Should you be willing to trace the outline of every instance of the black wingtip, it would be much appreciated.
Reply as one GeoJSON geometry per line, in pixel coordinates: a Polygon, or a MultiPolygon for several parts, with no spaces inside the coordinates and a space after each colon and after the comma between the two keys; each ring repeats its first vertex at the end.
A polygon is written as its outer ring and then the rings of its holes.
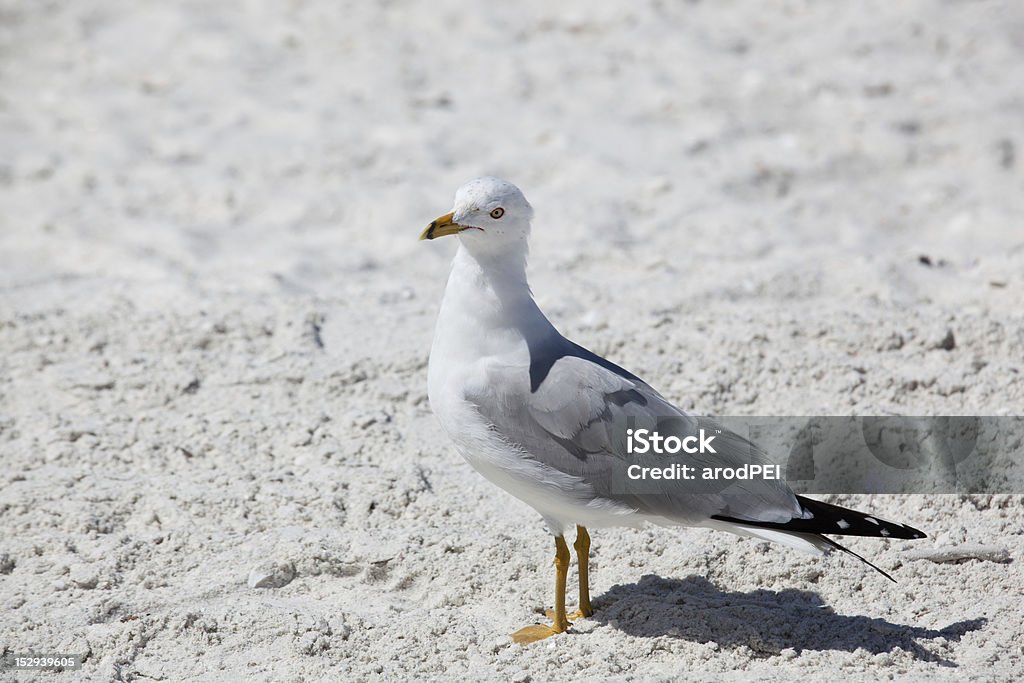
{"type": "Polygon", "coordinates": [[[911,540],[916,540],[928,537],[925,533],[908,525],[882,519],[869,514],[804,497],[797,495],[796,499],[804,510],[811,516],[807,519],[794,519],[791,524],[802,527],[799,530],[823,534],[875,537],[911,540]]]}
{"type": "Polygon", "coordinates": [[[768,522],[747,520],[721,515],[713,515],[712,519],[765,528],[801,533],[856,536],[912,540],[927,538],[925,533],[910,526],[882,519],[869,514],[807,498],[799,495],[795,497],[800,505],[803,515],[784,522],[768,522]]]}
{"type": "Polygon", "coordinates": [[[801,534],[811,534],[827,543],[831,547],[849,554],[858,559],[896,584],[895,579],[889,574],[861,556],[829,538],[823,534],[914,540],[928,537],[924,532],[906,525],[889,521],[864,513],[800,496],[795,496],[804,514],[785,522],[769,522],[745,520],[721,515],[711,515],[713,519],[749,526],[772,529],[801,534]]]}

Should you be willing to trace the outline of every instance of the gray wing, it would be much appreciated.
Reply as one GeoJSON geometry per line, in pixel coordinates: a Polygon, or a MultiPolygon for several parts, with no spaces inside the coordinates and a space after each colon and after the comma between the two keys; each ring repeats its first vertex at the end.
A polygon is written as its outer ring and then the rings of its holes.
{"type": "Polygon", "coordinates": [[[772,464],[763,452],[748,440],[707,420],[685,414],[643,381],[611,363],[565,340],[569,351],[546,364],[542,381],[533,383],[525,399],[484,406],[477,404],[482,414],[504,438],[540,462],[564,473],[580,477],[597,495],[649,515],[684,524],[699,524],[714,515],[761,522],[786,522],[804,513],[794,494],[783,481],[761,479],[706,482],[648,481],[639,484],[625,477],[629,464],[651,465],[664,459],[627,453],[625,445],[625,427],[653,429],[670,420],[672,435],[697,434],[700,427],[716,430],[714,444],[716,453],[680,454],[681,461],[698,467],[736,467],[746,464],[772,464]]]}

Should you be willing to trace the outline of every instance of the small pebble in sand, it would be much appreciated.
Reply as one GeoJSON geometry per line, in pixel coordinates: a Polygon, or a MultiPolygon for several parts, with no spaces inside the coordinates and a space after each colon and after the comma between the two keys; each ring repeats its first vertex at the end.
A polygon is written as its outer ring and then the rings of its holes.
{"type": "Polygon", "coordinates": [[[250,572],[248,578],[248,587],[253,588],[280,588],[290,583],[295,578],[295,568],[291,562],[267,562],[256,566],[250,572]]]}
{"type": "Polygon", "coordinates": [[[955,336],[951,329],[947,329],[944,337],[932,348],[948,351],[953,350],[956,346],[955,336]]]}

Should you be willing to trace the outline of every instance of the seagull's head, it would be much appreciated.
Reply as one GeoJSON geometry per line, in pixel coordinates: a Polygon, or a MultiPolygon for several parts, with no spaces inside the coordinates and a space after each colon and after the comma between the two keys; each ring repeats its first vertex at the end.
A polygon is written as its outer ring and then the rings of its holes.
{"type": "Polygon", "coordinates": [[[533,209],[517,186],[506,181],[492,177],[481,177],[468,182],[457,190],[452,211],[432,221],[420,235],[420,240],[429,240],[448,235],[457,235],[465,247],[475,254],[495,254],[511,249],[525,249],[533,213],[533,209]]]}

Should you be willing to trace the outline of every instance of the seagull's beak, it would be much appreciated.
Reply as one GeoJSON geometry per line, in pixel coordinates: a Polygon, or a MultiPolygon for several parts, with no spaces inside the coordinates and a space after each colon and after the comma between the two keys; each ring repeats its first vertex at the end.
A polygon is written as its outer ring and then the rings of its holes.
{"type": "Polygon", "coordinates": [[[431,240],[440,237],[456,234],[465,229],[466,227],[453,222],[454,213],[448,213],[432,221],[422,233],[419,238],[421,240],[431,240]]]}

